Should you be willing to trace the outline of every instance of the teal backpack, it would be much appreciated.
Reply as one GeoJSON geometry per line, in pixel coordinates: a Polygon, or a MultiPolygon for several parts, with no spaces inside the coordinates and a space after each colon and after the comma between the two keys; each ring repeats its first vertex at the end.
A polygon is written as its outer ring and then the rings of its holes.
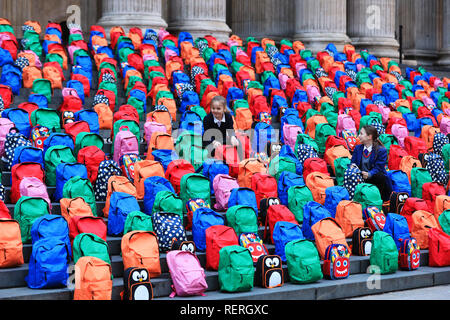
{"type": "Polygon", "coordinates": [[[70,178],[64,185],[63,190],[63,198],[72,199],[79,197],[81,197],[88,203],[91,208],[93,215],[97,217],[97,210],[95,196],[95,192],[93,187],[89,179],[82,178],[78,176],[70,178]]]}
{"type": "Polygon", "coordinates": [[[285,251],[289,275],[290,281],[292,283],[303,284],[316,282],[323,278],[323,276],[319,254],[313,242],[308,240],[300,239],[288,242],[285,247],[285,251]]]}
{"type": "Polygon", "coordinates": [[[47,186],[56,186],[56,168],[59,164],[64,163],[75,163],[78,161],[75,157],[71,148],[67,146],[57,145],[51,147],[46,150],[44,157],[45,162],[46,182],[47,186]]]}
{"type": "Polygon", "coordinates": [[[226,215],[227,225],[235,230],[236,234],[238,235],[242,233],[258,233],[258,222],[257,215],[252,207],[243,205],[236,205],[227,209],[226,215]]]}
{"type": "Polygon", "coordinates": [[[303,221],[303,208],[305,204],[311,201],[314,201],[313,196],[311,192],[307,186],[303,185],[304,186],[291,186],[288,190],[288,206],[289,210],[293,213],[297,221],[301,224],[303,221]]]}
{"type": "Polygon", "coordinates": [[[133,211],[128,214],[125,221],[123,234],[126,234],[132,231],[154,231],[153,228],[152,217],[140,211],[133,211]]]}
{"type": "Polygon", "coordinates": [[[190,173],[185,175],[181,178],[180,187],[180,196],[183,202],[183,212],[186,213],[187,211],[185,204],[191,199],[197,199],[199,198],[204,199],[207,204],[211,206],[211,190],[210,183],[209,179],[201,174],[195,173],[190,173]]]}
{"type": "Polygon", "coordinates": [[[371,253],[370,256],[370,263],[371,267],[370,272],[373,273],[388,274],[397,272],[398,266],[398,259],[399,253],[395,242],[391,235],[385,232],[381,231],[376,231],[373,236],[371,253]]]}
{"type": "Polygon", "coordinates": [[[254,275],[255,271],[252,257],[250,251],[242,246],[235,245],[231,245],[223,248],[219,251],[220,259],[219,258],[218,277],[220,290],[226,292],[243,292],[252,290],[254,282],[254,275]]]}
{"type": "Polygon", "coordinates": [[[379,189],[375,185],[367,183],[361,183],[356,186],[353,201],[359,202],[362,206],[363,210],[368,207],[374,206],[382,210],[383,202],[379,189]]]}

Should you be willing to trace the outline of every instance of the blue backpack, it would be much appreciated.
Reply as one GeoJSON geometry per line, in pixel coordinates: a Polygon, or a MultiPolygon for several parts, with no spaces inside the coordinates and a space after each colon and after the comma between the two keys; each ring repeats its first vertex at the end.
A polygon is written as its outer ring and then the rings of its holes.
{"type": "Polygon", "coordinates": [[[401,248],[402,240],[409,238],[411,238],[409,227],[407,221],[405,217],[398,214],[393,213],[389,213],[386,218],[386,222],[383,231],[391,235],[395,242],[399,251],[401,248]]]}
{"type": "Polygon", "coordinates": [[[206,231],[209,227],[217,225],[225,225],[225,221],[224,217],[220,214],[209,208],[205,207],[200,207],[194,211],[193,215],[192,230],[192,237],[198,251],[202,252],[206,251],[206,231]]]}
{"type": "Polygon", "coordinates": [[[113,192],[110,198],[110,205],[108,217],[107,234],[111,236],[119,236],[123,235],[124,228],[126,219],[129,213],[141,210],[139,204],[137,200],[134,196],[127,193],[119,192],[113,192]]]}
{"type": "Polygon", "coordinates": [[[277,186],[278,196],[282,205],[288,206],[288,191],[290,187],[295,186],[301,186],[305,185],[304,179],[302,175],[288,171],[285,171],[281,173],[277,186]]]}
{"type": "Polygon", "coordinates": [[[63,195],[63,190],[65,183],[73,177],[78,176],[84,179],[88,179],[88,174],[86,166],[84,164],[76,163],[61,163],[56,166],[56,187],[53,196],[54,201],[59,202],[63,195]]]}
{"type": "Polygon", "coordinates": [[[68,82],[67,80],[66,86],[67,88],[71,88],[75,89],[80,99],[81,99],[84,105],[85,100],[84,87],[82,82],[77,80],[69,80],[68,82]]]}
{"type": "Polygon", "coordinates": [[[309,240],[314,241],[315,237],[312,231],[311,227],[316,223],[322,219],[327,218],[331,218],[330,212],[321,204],[314,201],[310,201],[304,205],[303,212],[303,216],[302,231],[305,238],[309,240]]]}
{"type": "Polygon", "coordinates": [[[271,88],[272,89],[276,89],[280,90],[281,88],[280,82],[279,82],[278,78],[274,76],[269,76],[264,83],[264,88],[263,95],[265,96],[269,96],[271,88]]]}
{"type": "Polygon", "coordinates": [[[193,91],[185,91],[182,96],[181,98],[181,102],[179,111],[182,113],[184,113],[187,109],[187,107],[196,105],[200,105],[200,101],[199,97],[197,93],[193,91]]]}
{"type": "Polygon", "coordinates": [[[180,159],[179,158],[178,154],[175,150],[171,150],[159,149],[161,150],[156,150],[152,151],[152,154],[154,158],[154,160],[159,162],[162,164],[164,171],[167,170],[168,165],[174,160],[180,159]]]}
{"type": "Polygon", "coordinates": [[[170,250],[174,241],[187,241],[185,230],[179,214],[173,213],[155,212],[152,217],[154,231],[157,236],[160,252],[166,252],[170,250]]]}
{"type": "Polygon", "coordinates": [[[231,193],[228,202],[228,208],[229,208],[236,205],[243,205],[251,207],[256,211],[254,212],[258,212],[258,207],[255,193],[252,189],[246,188],[235,188],[231,190],[231,193]]]}
{"type": "Polygon", "coordinates": [[[330,187],[326,188],[325,193],[325,199],[324,206],[330,213],[333,218],[335,217],[336,213],[336,208],[339,203],[343,200],[350,200],[350,198],[349,193],[347,189],[341,186],[332,186],[334,187],[330,187]]]}
{"type": "Polygon", "coordinates": [[[172,185],[168,180],[163,177],[156,176],[147,178],[144,182],[144,200],[143,198],[144,206],[144,211],[146,214],[151,216],[153,207],[154,201],[158,192],[163,191],[169,191],[175,193],[175,191],[172,185]]]}
{"type": "Polygon", "coordinates": [[[28,98],[28,102],[37,104],[39,108],[48,108],[48,101],[46,97],[46,96],[39,94],[30,94],[28,98]]]}
{"type": "Polygon", "coordinates": [[[213,159],[206,159],[203,164],[198,170],[199,172],[197,173],[202,173],[203,175],[209,179],[211,187],[211,194],[214,194],[214,190],[212,186],[214,179],[217,175],[222,174],[229,175],[229,166],[222,161],[223,160],[213,159]]]}
{"type": "Polygon", "coordinates": [[[406,122],[408,130],[411,131],[416,131],[419,124],[418,124],[416,115],[413,113],[403,113],[402,115],[406,122]]]}
{"type": "Polygon", "coordinates": [[[274,128],[270,125],[266,123],[262,122],[258,122],[255,127],[252,142],[252,150],[256,153],[258,153],[266,151],[267,146],[269,142],[275,142],[276,140],[275,132],[274,128]]]}
{"type": "Polygon", "coordinates": [[[275,255],[279,255],[283,262],[287,261],[286,260],[285,249],[286,244],[291,241],[300,239],[304,239],[301,227],[297,224],[285,221],[277,221],[274,227],[273,237],[275,248],[275,255]]]}
{"type": "Polygon", "coordinates": [[[2,117],[7,118],[13,122],[15,126],[19,131],[22,134],[27,137],[31,136],[30,135],[31,129],[31,124],[29,114],[25,110],[15,107],[11,108],[8,108],[2,112],[2,117]]]}
{"type": "Polygon", "coordinates": [[[308,102],[308,99],[307,92],[303,90],[297,89],[294,94],[292,100],[291,106],[296,109],[297,109],[297,104],[299,104],[301,102],[308,102]]]}
{"type": "Polygon", "coordinates": [[[44,153],[43,153],[42,149],[37,148],[30,146],[20,146],[14,150],[14,157],[12,162],[12,166],[19,163],[28,162],[33,162],[40,163],[43,169],[44,168],[45,169],[44,153]]]}
{"type": "Polygon", "coordinates": [[[69,255],[71,255],[71,248],[69,234],[69,227],[67,222],[65,218],[60,215],[47,214],[40,217],[33,222],[30,232],[31,238],[33,244],[38,241],[43,239],[56,238],[61,240],[65,242],[68,247],[69,255]]]}
{"type": "Polygon", "coordinates": [[[90,132],[94,133],[99,134],[100,127],[99,122],[99,118],[97,112],[91,109],[84,109],[75,113],[75,121],[85,121],[87,122],[89,126],[90,132]]]}
{"type": "Polygon", "coordinates": [[[2,67],[8,64],[13,65],[14,63],[14,61],[12,57],[10,52],[8,50],[1,48],[0,49],[0,67],[2,67]]]}
{"type": "Polygon", "coordinates": [[[404,192],[408,193],[409,196],[411,196],[411,185],[409,181],[409,179],[406,173],[400,170],[391,170],[387,172],[387,183],[392,193],[393,192],[404,192]]]}
{"type": "Polygon", "coordinates": [[[34,289],[54,288],[67,287],[68,273],[67,272],[71,258],[70,257],[70,250],[68,244],[64,241],[56,237],[51,237],[36,241],[33,245],[29,265],[29,272],[25,279],[29,288],[34,289]]]}
{"type": "Polygon", "coordinates": [[[230,106],[230,102],[234,100],[244,99],[244,93],[240,88],[236,87],[232,87],[228,89],[228,90],[226,98],[227,102],[227,105],[230,106]]]}
{"type": "Polygon", "coordinates": [[[16,65],[11,64],[7,64],[2,67],[2,72],[0,80],[0,84],[9,86],[11,89],[14,95],[20,95],[20,90],[22,87],[22,72],[19,67],[14,66],[16,65]]]}
{"type": "Polygon", "coordinates": [[[51,133],[50,135],[44,142],[43,150],[45,155],[46,152],[50,147],[58,145],[66,146],[74,150],[75,146],[74,141],[68,134],[62,133],[51,133]]]}

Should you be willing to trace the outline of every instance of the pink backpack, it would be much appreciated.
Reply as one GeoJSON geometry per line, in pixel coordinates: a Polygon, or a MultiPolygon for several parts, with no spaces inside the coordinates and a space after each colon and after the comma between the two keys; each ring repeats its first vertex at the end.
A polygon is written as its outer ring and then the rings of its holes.
{"type": "Polygon", "coordinates": [[[403,125],[399,124],[394,124],[391,129],[392,133],[397,139],[399,143],[399,144],[403,149],[404,145],[404,141],[407,136],[409,136],[409,132],[407,128],[403,125]]]}
{"type": "Polygon", "coordinates": [[[307,91],[308,101],[310,104],[314,104],[315,99],[317,96],[320,100],[320,93],[317,87],[316,86],[308,85],[306,87],[307,91]]]}
{"type": "Polygon", "coordinates": [[[446,135],[450,133],[450,117],[442,117],[440,125],[440,129],[441,133],[445,134],[446,135]]]}
{"type": "Polygon", "coordinates": [[[51,202],[50,198],[48,194],[46,185],[39,179],[35,177],[25,177],[20,181],[19,188],[20,196],[37,197],[42,198],[48,202],[48,203],[51,210],[51,202]]]}
{"type": "Polygon", "coordinates": [[[385,124],[387,123],[389,119],[389,115],[391,111],[389,107],[385,106],[378,106],[379,108],[379,110],[382,116],[382,123],[385,124]]]}
{"type": "Polygon", "coordinates": [[[152,134],[155,132],[160,132],[167,133],[167,130],[165,125],[157,122],[147,121],[144,126],[144,134],[147,144],[150,143],[152,134]]]}
{"type": "Polygon", "coordinates": [[[63,88],[62,90],[62,94],[63,98],[69,96],[74,96],[78,98],[79,98],[79,96],[76,89],[72,88],[63,88]]]}
{"type": "Polygon", "coordinates": [[[303,133],[302,128],[296,125],[289,124],[285,124],[283,127],[283,135],[284,143],[288,145],[294,150],[298,134],[299,134],[303,133]]]}
{"type": "Polygon", "coordinates": [[[208,286],[206,280],[205,272],[200,263],[196,255],[189,251],[172,250],[168,252],[166,258],[169,271],[172,281],[172,289],[173,291],[170,296],[172,298],[176,296],[205,296],[204,292],[208,289],[208,286]]]}
{"type": "Polygon", "coordinates": [[[279,73],[278,77],[280,84],[282,90],[285,90],[286,88],[287,81],[290,79],[288,75],[281,73],[279,73]]]}
{"type": "Polygon", "coordinates": [[[114,153],[113,160],[119,163],[119,160],[122,155],[128,153],[134,153],[139,154],[139,143],[135,135],[130,131],[129,131],[127,127],[121,127],[119,132],[116,135],[114,142],[114,153]],[[127,128],[124,131],[123,128],[127,128]]]}
{"type": "Polygon", "coordinates": [[[422,98],[422,102],[428,107],[428,106],[432,106],[434,109],[436,106],[433,100],[429,97],[424,95],[422,98]]]}
{"type": "Polygon", "coordinates": [[[0,157],[4,156],[5,154],[5,143],[7,134],[9,133],[11,128],[15,127],[14,123],[10,120],[6,118],[0,118],[0,157]]]}
{"type": "Polygon", "coordinates": [[[342,131],[347,130],[357,134],[356,126],[354,121],[352,117],[350,115],[346,114],[339,114],[338,117],[337,123],[337,127],[336,132],[337,130],[337,135],[340,136],[342,132],[342,131]]]}
{"type": "Polygon", "coordinates": [[[227,210],[228,206],[228,201],[231,194],[232,189],[240,187],[236,179],[228,175],[223,174],[219,174],[214,177],[213,183],[213,188],[215,193],[216,199],[216,203],[214,206],[215,209],[220,211],[223,210],[227,210]]]}

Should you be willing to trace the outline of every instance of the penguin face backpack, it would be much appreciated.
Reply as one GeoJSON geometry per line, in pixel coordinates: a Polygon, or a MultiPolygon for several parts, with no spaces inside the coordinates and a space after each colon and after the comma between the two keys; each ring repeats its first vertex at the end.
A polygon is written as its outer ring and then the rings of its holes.
{"type": "Polygon", "coordinates": [[[122,293],[122,300],[153,300],[153,289],[152,285],[150,281],[150,276],[148,270],[144,268],[133,268],[133,267],[125,270],[123,278],[124,280],[124,290],[122,293]]]}
{"type": "Polygon", "coordinates": [[[333,280],[340,279],[344,279],[348,277],[350,272],[350,253],[345,245],[337,244],[332,244],[327,247],[325,254],[325,259],[323,263],[323,273],[325,278],[333,280]]]}
{"type": "Polygon", "coordinates": [[[277,255],[264,255],[259,258],[256,264],[255,281],[255,285],[260,287],[267,288],[273,288],[282,286],[284,283],[284,279],[282,266],[282,262],[281,258],[277,255]]]}

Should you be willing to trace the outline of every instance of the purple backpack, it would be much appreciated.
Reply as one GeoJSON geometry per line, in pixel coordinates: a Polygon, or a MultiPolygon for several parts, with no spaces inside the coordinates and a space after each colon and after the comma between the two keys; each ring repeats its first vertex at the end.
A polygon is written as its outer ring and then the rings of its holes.
{"type": "Polygon", "coordinates": [[[205,273],[196,255],[189,251],[174,250],[168,252],[166,258],[169,271],[172,281],[172,289],[173,291],[170,296],[172,298],[176,296],[195,296],[199,295],[203,296],[208,287],[206,280],[205,273]]]}
{"type": "Polygon", "coordinates": [[[232,189],[240,187],[236,179],[228,175],[223,174],[219,174],[214,177],[213,183],[213,188],[215,193],[216,199],[216,204],[214,205],[214,209],[219,211],[223,211],[227,210],[228,206],[228,201],[231,194],[232,189]]]}

